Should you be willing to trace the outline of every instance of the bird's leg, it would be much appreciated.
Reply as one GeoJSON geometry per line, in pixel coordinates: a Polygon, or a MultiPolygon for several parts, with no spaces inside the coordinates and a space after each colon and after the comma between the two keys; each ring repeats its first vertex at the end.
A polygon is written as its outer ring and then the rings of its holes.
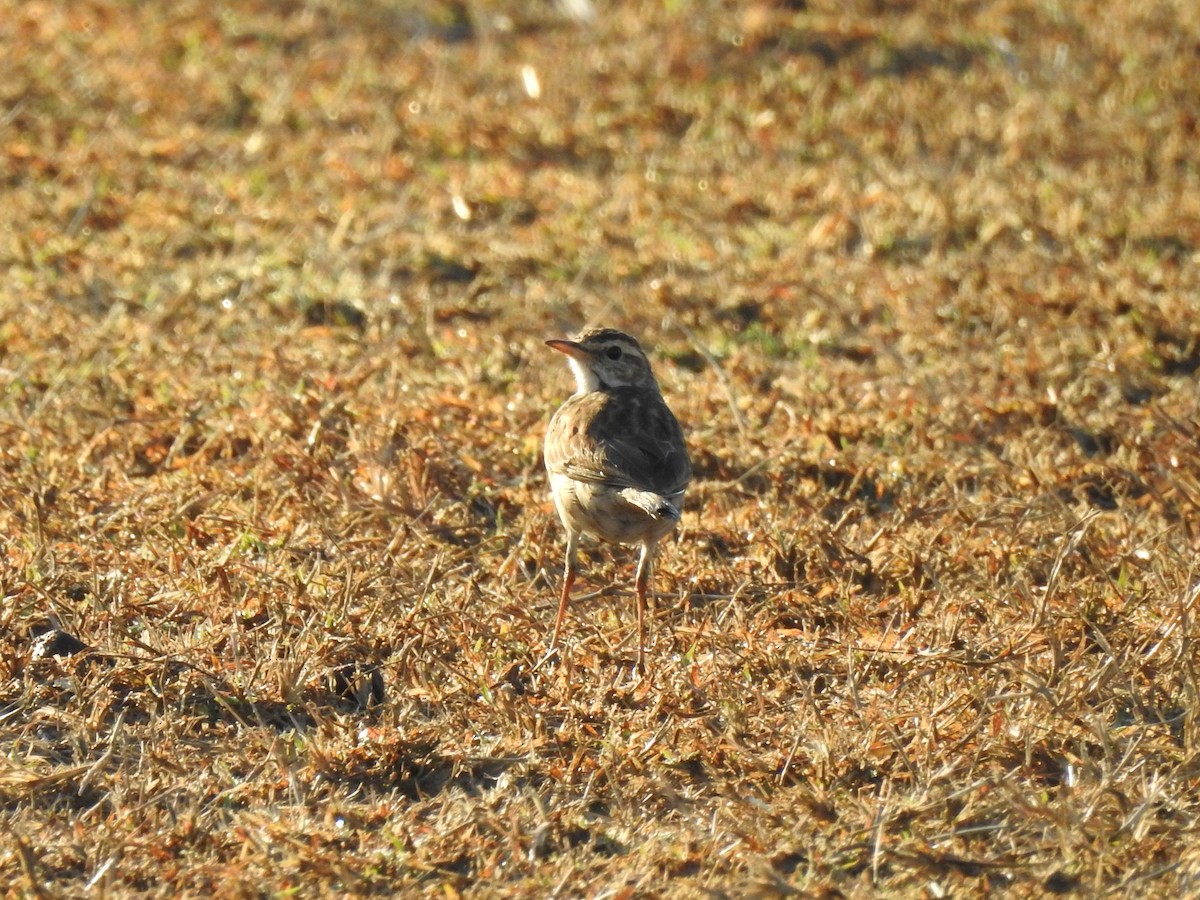
{"type": "Polygon", "coordinates": [[[572,531],[568,532],[564,578],[561,596],[552,639],[548,654],[552,654],[557,649],[561,630],[567,607],[571,590],[577,573],[577,559],[578,535],[572,531]]]}
{"type": "Polygon", "coordinates": [[[638,635],[637,658],[637,667],[639,674],[645,675],[645,661],[644,657],[645,637],[645,622],[648,588],[652,578],[653,560],[656,544],[648,542],[642,544],[636,577],[637,621],[638,635]]]}

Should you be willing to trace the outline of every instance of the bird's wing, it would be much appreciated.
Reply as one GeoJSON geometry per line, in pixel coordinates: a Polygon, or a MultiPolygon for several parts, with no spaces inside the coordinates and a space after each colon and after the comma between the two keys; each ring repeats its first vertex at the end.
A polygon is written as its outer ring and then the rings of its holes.
{"type": "Polygon", "coordinates": [[[549,470],[577,480],[656,493],[668,497],[684,490],[690,480],[692,471],[679,424],[659,396],[620,390],[594,393],[571,398],[552,418],[546,438],[545,459],[549,470]]]}

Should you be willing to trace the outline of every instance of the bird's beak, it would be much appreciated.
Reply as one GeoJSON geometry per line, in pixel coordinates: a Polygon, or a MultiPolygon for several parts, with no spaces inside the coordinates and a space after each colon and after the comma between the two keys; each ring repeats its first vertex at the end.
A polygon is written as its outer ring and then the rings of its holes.
{"type": "Polygon", "coordinates": [[[589,358],[591,354],[580,344],[574,341],[557,339],[544,342],[550,347],[574,359],[583,360],[589,358]]]}

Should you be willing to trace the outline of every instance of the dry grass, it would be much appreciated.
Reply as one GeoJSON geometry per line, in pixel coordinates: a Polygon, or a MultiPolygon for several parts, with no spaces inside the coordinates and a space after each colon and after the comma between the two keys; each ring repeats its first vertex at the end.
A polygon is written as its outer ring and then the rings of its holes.
{"type": "Polygon", "coordinates": [[[24,896],[375,893],[608,896],[1184,894],[1200,886],[1196,625],[1200,302],[1200,98],[1195,89],[1200,17],[1189,2],[786,3],[607,3],[590,26],[543,5],[310,2],[210,4],[0,2],[0,168],[5,180],[0,297],[0,590],[0,886],[24,896]],[[563,536],[548,503],[539,438],[570,377],[540,342],[594,320],[624,327],[656,349],[660,379],[689,433],[698,475],[679,539],[663,550],[649,680],[632,676],[631,552],[591,547],[584,562],[595,596],[574,603],[564,663],[535,671],[553,618],[563,536]]]}

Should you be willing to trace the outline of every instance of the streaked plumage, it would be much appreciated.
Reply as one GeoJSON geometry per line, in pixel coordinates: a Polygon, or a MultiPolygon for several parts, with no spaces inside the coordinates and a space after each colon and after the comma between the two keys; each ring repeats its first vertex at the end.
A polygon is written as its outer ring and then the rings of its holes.
{"type": "Polygon", "coordinates": [[[641,545],[636,583],[638,608],[638,668],[644,672],[644,621],[647,592],[657,543],[677,526],[691,469],[682,430],[662,397],[644,352],[634,338],[613,329],[590,329],[573,341],[553,340],[548,345],[566,354],[577,381],[577,391],[553,416],[546,436],[544,455],[556,507],[567,532],[566,571],[551,649],[556,650],[571,587],[577,572],[576,560],[579,536],[586,532],[609,542],[641,545]]]}

